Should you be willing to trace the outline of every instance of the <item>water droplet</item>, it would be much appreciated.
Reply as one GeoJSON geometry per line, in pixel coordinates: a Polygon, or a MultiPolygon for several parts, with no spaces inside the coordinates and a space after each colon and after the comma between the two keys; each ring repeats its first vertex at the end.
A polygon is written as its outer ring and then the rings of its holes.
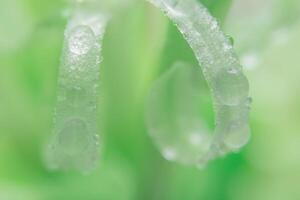
{"type": "Polygon", "coordinates": [[[254,100],[250,97],[248,97],[246,103],[247,108],[250,108],[253,101],[254,100]]]}
{"type": "Polygon", "coordinates": [[[62,149],[62,152],[68,155],[77,155],[83,152],[87,147],[89,143],[89,140],[88,135],[89,135],[86,123],[81,119],[71,119],[65,123],[61,131],[59,132],[58,137],[60,147],[58,147],[62,149]]]}
{"type": "Polygon", "coordinates": [[[87,26],[85,26],[81,25],[76,27],[70,31],[69,39],[68,43],[70,51],[75,54],[80,55],[86,54],[92,48],[95,43],[95,36],[92,30],[92,29],[87,26]]]}
{"type": "Polygon", "coordinates": [[[250,136],[249,117],[249,109],[247,105],[248,97],[244,102],[238,105],[234,105],[230,106],[226,105],[218,105],[217,108],[218,112],[216,122],[217,125],[216,130],[217,131],[216,135],[221,135],[221,141],[218,143],[220,151],[218,150],[221,153],[226,153],[230,151],[237,151],[248,142],[250,136]]]}
{"type": "Polygon", "coordinates": [[[234,45],[234,41],[233,37],[229,36],[231,35],[226,35],[227,38],[229,43],[230,43],[231,47],[232,46],[234,45]]]}
{"type": "Polygon", "coordinates": [[[224,51],[228,51],[232,49],[233,48],[231,44],[225,43],[223,45],[223,49],[224,51]]]}
{"type": "Polygon", "coordinates": [[[87,91],[84,89],[80,87],[73,86],[73,87],[66,89],[66,99],[67,99],[69,104],[75,107],[79,107],[79,106],[84,104],[84,103],[87,99],[87,91]]]}
{"type": "Polygon", "coordinates": [[[233,123],[229,128],[224,139],[224,144],[229,148],[233,150],[238,150],[242,147],[249,141],[250,135],[250,128],[248,124],[247,123],[239,122],[235,122],[237,123],[233,123]]]}
{"type": "Polygon", "coordinates": [[[174,17],[180,17],[184,16],[184,13],[177,9],[176,8],[177,3],[176,3],[173,5],[172,5],[169,3],[163,2],[164,6],[167,8],[167,12],[168,14],[173,16],[174,17]]]}
{"type": "Polygon", "coordinates": [[[219,103],[223,104],[224,105],[237,105],[244,101],[245,101],[248,96],[249,90],[249,84],[247,79],[241,72],[241,71],[236,72],[234,69],[234,73],[230,73],[228,71],[222,70],[217,74],[216,80],[214,88],[214,92],[219,103]]]}
{"type": "Polygon", "coordinates": [[[211,26],[210,26],[212,30],[214,30],[218,28],[218,22],[216,20],[212,20],[211,22],[211,26]]]}
{"type": "Polygon", "coordinates": [[[233,68],[229,68],[227,72],[230,74],[236,74],[240,71],[238,69],[231,67],[233,68]]]}

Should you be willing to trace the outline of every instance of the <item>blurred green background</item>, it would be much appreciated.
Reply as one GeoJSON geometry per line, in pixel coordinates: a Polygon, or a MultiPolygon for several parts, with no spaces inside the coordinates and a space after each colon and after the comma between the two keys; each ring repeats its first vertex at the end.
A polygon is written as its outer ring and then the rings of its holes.
{"type": "MultiPolygon", "coordinates": [[[[68,4],[65,0],[0,0],[0,200],[174,200],[296,200],[300,199],[300,50],[300,25],[299,21],[300,5],[299,0],[201,0],[220,22],[225,32],[233,37],[236,49],[245,67],[245,72],[249,78],[253,100],[251,116],[252,137],[250,143],[239,153],[230,155],[212,162],[203,170],[168,162],[163,159],[148,136],[144,123],[144,102],[153,81],[166,71],[174,61],[181,60],[196,64],[195,58],[186,43],[173,25],[156,9],[144,1],[137,1],[116,13],[108,28],[103,47],[104,61],[101,66],[101,93],[103,97],[99,102],[99,131],[103,146],[98,168],[89,175],[83,175],[76,171],[58,172],[48,171],[43,162],[43,150],[47,137],[51,134],[52,116],[56,94],[57,75],[63,38],[63,31],[67,20],[68,4]]],[[[213,113],[207,113],[208,119],[213,113]]]]}

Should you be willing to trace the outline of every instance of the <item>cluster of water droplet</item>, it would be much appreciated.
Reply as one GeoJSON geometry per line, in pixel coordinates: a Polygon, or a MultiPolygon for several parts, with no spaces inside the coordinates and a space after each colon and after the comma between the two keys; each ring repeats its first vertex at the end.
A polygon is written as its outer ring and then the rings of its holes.
{"type": "Polygon", "coordinates": [[[95,166],[98,156],[98,151],[99,139],[97,133],[97,92],[99,72],[99,66],[101,59],[101,42],[104,32],[106,21],[105,17],[102,15],[84,12],[85,11],[78,11],[69,22],[65,32],[65,40],[58,80],[57,96],[57,100],[55,112],[53,136],[48,147],[47,156],[48,165],[52,168],[74,168],[87,171],[95,166]]]}
{"type": "MultiPolygon", "coordinates": [[[[164,11],[169,18],[173,21],[183,35],[194,52],[197,59],[203,70],[203,73],[210,87],[212,93],[216,117],[216,126],[214,135],[207,137],[208,134],[202,134],[199,141],[198,153],[190,154],[189,149],[182,145],[179,148],[168,144],[171,142],[166,142],[166,137],[170,140],[177,135],[173,135],[178,129],[176,128],[178,121],[168,125],[167,117],[160,122],[152,117],[160,118],[158,114],[150,114],[149,131],[159,145],[163,154],[167,159],[181,161],[185,162],[187,157],[194,156],[190,160],[194,161],[197,160],[204,163],[213,158],[231,151],[236,151],[246,144],[250,135],[250,129],[248,123],[248,117],[250,101],[249,96],[249,86],[248,81],[242,71],[242,68],[237,57],[233,51],[232,40],[221,31],[217,21],[212,17],[206,8],[194,0],[149,0],[155,5],[164,11]],[[204,149],[205,154],[203,156],[203,149],[204,149]],[[206,149],[209,145],[209,150],[206,149]]],[[[158,99],[164,96],[160,91],[164,84],[160,82],[160,86],[155,88],[152,94],[161,95],[158,99]]],[[[158,107],[159,104],[162,108],[161,102],[157,104],[157,99],[154,97],[152,104],[158,107]]],[[[162,113],[157,108],[149,112],[155,112],[162,113]]],[[[189,130],[183,130],[186,134],[185,139],[189,134],[189,130]]],[[[190,119],[184,122],[188,124],[189,120],[194,121],[189,115],[190,119]]],[[[185,91],[178,89],[179,93],[185,91]]]]}

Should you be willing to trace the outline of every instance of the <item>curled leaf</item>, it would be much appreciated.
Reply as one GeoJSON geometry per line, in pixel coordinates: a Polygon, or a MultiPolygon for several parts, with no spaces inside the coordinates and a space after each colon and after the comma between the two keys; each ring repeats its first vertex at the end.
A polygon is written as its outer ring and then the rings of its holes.
{"type": "MultiPolygon", "coordinates": [[[[201,133],[203,141],[198,149],[192,156],[192,158],[186,160],[174,155],[183,155],[187,147],[181,144],[179,149],[171,143],[167,147],[167,152],[165,144],[160,145],[161,142],[159,138],[163,137],[173,141],[172,135],[175,131],[179,131],[181,135],[187,135],[184,137],[189,137],[189,132],[187,128],[183,129],[177,129],[178,123],[184,123],[189,127],[189,122],[192,121],[191,115],[185,115],[183,111],[178,117],[183,116],[189,116],[186,122],[174,120],[170,123],[167,118],[158,123],[155,117],[161,116],[161,102],[155,101],[160,98],[155,98],[150,101],[149,109],[151,113],[147,118],[150,132],[161,151],[169,160],[176,160],[185,163],[199,164],[201,165],[214,158],[229,152],[238,150],[247,143],[250,133],[250,129],[248,123],[249,101],[249,86],[248,81],[243,73],[242,68],[234,51],[231,40],[221,31],[218,22],[214,19],[203,5],[193,0],[149,0],[156,6],[165,12],[166,15],[172,20],[189,44],[202,68],[204,76],[207,81],[212,93],[212,97],[215,111],[215,118],[216,127],[213,135],[208,134],[198,127],[199,131],[192,131],[201,133]]],[[[188,111],[190,104],[194,104],[198,101],[193,99],[189,103],[188,99],[185,104],[188,111]]],[[[185,106],[178,104],[173,108],[184,110],[185,106]]],[[[187,88],[183,89],[179,86],[177,92],[184,92],[187,88]]],[[[161,89],[155,88],[152,93],[160,94],[164,92],[154,92],[161,89]]],[[[195,124],[201,124],[196,121],[195,124]]],[[[174,139],[176,142],[176,133],[174,139]]]]}
{"type": "Polygon", "coordinates": [[[98,144],[99,144],[97,132],[97,94],[99,71],[99,65],[101,61],[101,41],[103,37],[107,20],[106,16],[96,13],[87,12],[84,10],[78,10],[70,20],[65,31],[65,39],[59,72],[57,94],[57,101],[55,111],[53,135],[47,150],[47,159],[49,167],[54,168],[74,168],[85,171],[92,169],[95,165],[98,157],[98,144]]]}

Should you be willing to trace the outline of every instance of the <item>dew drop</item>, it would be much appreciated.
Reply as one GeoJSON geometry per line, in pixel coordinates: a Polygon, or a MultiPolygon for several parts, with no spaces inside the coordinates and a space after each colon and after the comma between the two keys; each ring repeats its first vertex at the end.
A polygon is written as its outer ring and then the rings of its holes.
{"type": "Polygon", "coordinates": [[[167,9],[167,13],[172,16],[175,17],[183,17],[184,15],[184,13],[177,9],[176,8],[177,3],[176,2],[172,3],[175,5],[171,5],[171,3],[168,3],[164,2],[163,4],[167,9]]]}
{"type": "Polygon", "coordinates": [[[223,49],[225,52],[226,52],[232,49],[233,48],[231,44],[225,43],[224,42],[223,49]]]}
{"type": "Polygon", "coordinates": [[[70,51],[75,54],[80,55],[82,55],[88,53],[95,43],[95,36],[92,30],[92,29],[87,26],[81,25],[82,26],[78,26],[71,30],[69,37],[68,43],[70,51]]]}
{"type": "Polygon", "coordinates": [[[214,20],[212,20],[211,25],[211,29],[214,30],[218,28],[218,22],[214,20]]]}
{"type": "Polygon", "coordinates": [[[250,108],[253,101],[254,100],[250,97],[248,97],[246,103],[246,107],[249,108],[250,108]]]}
{"type": "Polygon", "coordinates": [[[67,99],[69,104],[75,107],[76,107],[80,106],[84,104],[87,98],[87,94],[88,95],[86,90],[80,87],[74,87],[73,85],[73,87],[66,89],[66,95],[65,93],[66,99],[67,99]]]}
{"type": "Polygon", "coordinates": [[[243,123],[240,122],[236,123],[235,123],[230,126],[226,135],[224,139],[224,142],[227,147],[234,150],[238,150],[245,145],[248,141],[250,137],[250,128],[248,124],[247,123],[243,123]]]}
{"type": "Polygon", "coordinates": [[[245,101],[238,105],[230,105],[232,106],[225,105],[221,105],[217,106],[218,114],[217,121],[217,126],[216,130],[221,137],[221,141],[219,147],[221,151],[219,152],[237,151],[248,142],[250,136],[249,117],[249,109],[248,107],[249,101],[247,97],[245,101]]]}
{"type": "Polygon", "coordinates": [[[221,70],[216,77],[215,88],[214,92],[219,103],[226,105],[237,105],[244,101],[247,97],[248,99],[249,88],[249,84],[247,78],[239,71],[237,71],[237,69],[232,68],[228,70],[221,70]]]}
{"type": "Polygon", "coordinates": [[[89,135],[86,123],[83,120],[79,119],[72,119],[68,121],[67,121],[58,135],[59,139],[58,139],[60,147],[62,150],[62,152],[67,154],[68,155],[77,155],[83,152],[87,147],[89,143],[89,139],[88,137],[89,135]]]}
{"type": "Polygon", "coordinates": [[[229,68],[227,72],[230,74],[236,74],[240,71],[238,69],[231,67],[233,68],[229,68]]]}
{"type": "Polygon", "coordinates": [[[234,44],[234,40],[233,37],[229,36],[231,35],[226,35],[227,38],[231,46],[235,45],[234,44]]]}

